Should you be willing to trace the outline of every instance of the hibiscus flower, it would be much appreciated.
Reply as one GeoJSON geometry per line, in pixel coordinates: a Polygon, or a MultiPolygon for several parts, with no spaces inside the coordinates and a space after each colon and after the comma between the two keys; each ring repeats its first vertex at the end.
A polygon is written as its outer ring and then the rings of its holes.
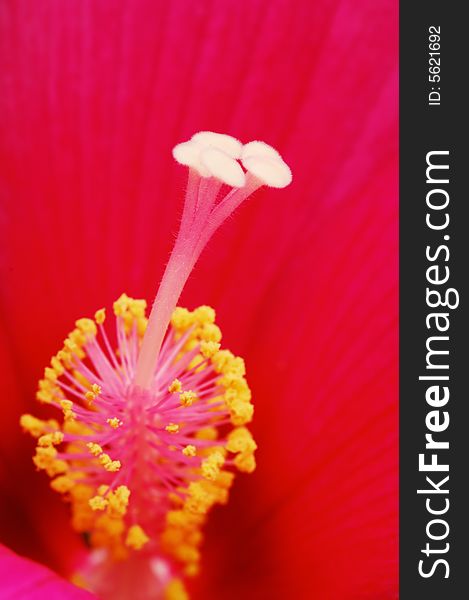
{"type": "MultiPolygon", "coordinates": [[[[77,318],[111,304],[122,292],[151,301],[166,264],[182,208],[183,175],[170,157],[171,147],[198,130],[228,131],[243,140],[263,139],[280,149],[295,173],[294,185],[281,192],[260,190],[210,243],[180,299],[188,307],[213,305],[228,348],[245,359],[256,412],[252,430],[258,446],[256,474],[238,476],[227,506],[214,508],[205,532],[200,573],[188,586],[193,598],[391,598],[397,595],[397,7],[392,2],[238,2],[217,3],[83,2],[4,3],[1,12],[0,58],[2,239],[1,342],[4,393],[1,445],[2,542],[68,578],[89,550],[69,526],[68,507],[52,494],[42,473],[35,473],[30,461],[34,446],[16,426],[21,413],[33,413],[36,382],[77,318]]],[[[4,597],[33,597],[39,581],[58,597],[80,597],[81,592],[43,568],[5,551],[0,557],[4,597]]]]}

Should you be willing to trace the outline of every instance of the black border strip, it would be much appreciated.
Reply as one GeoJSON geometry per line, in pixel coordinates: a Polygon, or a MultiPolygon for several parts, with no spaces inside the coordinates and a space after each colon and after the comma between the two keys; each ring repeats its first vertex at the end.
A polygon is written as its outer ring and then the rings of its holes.
{"type": "MultiPolygon", "coordinates": [[[[400,7],[400,355],[401,360],[400,383],[400,598],[405,599],[458,599],[469,596],[469,525],[469,396],[464,375],[469,372],[469,330],[465,316],[468,294],[469,262],[469,222],[465,217],[469,203],[469,145],[466,113],[469,105],[463,90],[467,87],[468,25],[462,14],[464,3],[430,1],[424,2],[401,2],[400,7]],[[429,307],[426,300],[426,287],[444,292],[450,287],[458,291],[460,302],[459,308],[429,307]],[[446,430],[434,434],[432,439],[449,442],[449,449],[425,450],[428,426],[444,425],[446,411],[450,420],[446,430]],[[443,189],[449,196],[448,208],[437,211],[427,207],[427,194],[432,189],[443,189]],[[430,170],[430,180],[450,178],[448,183],[426,182],[427,154],[432,151],[449,151],[448,155],[432,155],[430,161],[449,165],[449,171],[430,170]],[[437,400],[432,407],[426,400],[426,390],[432,386],[448,386],[450,397],[446,404],[437,400]],[[419,455],[423,453],[427,464],[436,452],[438,463],[449,465],[449,472],[419,472],[419,455]],[[447,332],[437,332],[435,318],[430,317],[428,329],[425,318],[432,312],[448,313],[449,327],[447,332]],[[447,336],[449,340],[432,340],[429,347],[448,350],[449,354],[427,356],[426,344],[430,336],[447,336]],[[446,229],[431,229],[426,223],[426,215],[442,224],[446,211],[450,220],[446,229]],[[431,27],[440,28],[440,54],[430,44],[431,27]],[[418,489],[433,489],[426,476],[447,493],[417,494],[418,489]],[[426,269],[436,265],[428,276],[442,279],[450,268],[447,283],[429,284],[426,269]],[[429,105],[428,97],[432,90],[441,94],[440,104],[429,105]],[[449,380],[419,380],[419,376],[449,376],[449,380]],[[434,364],[448,365],[448,369],[428,369],[427,358],[434,364]],[[440,82],[435,78],[437,62],[428,59],[440,57],[440,82]],[[449,509],[440,515],[430,515],[428,507],[433,510],[449,509]],[[426,578],[419,575],[419,563],[422,559],[421,570],[432,575],[426,578]],[[434,519],[446,520],[449,530],[440,522],[428,523],[434,519]],[[434,415],[426,422],[426,416],[437,409],[438,417],[434,415]],[[445,536],[439,541],[429,538],[428,531],[435,537],[445,536]],[[428,542],[431,552],[423,553],[428,542]],[[449,479],[441,485],[440,481],[449,475],[449,479]],[[431,258],[426,256],[427,245],[431,258]]],[[[430,195],[430,202],[444,202],[445,193],[437,192],[430,195]]],[[[442,316],[438,323],[443,326],[446,321],[442,316]]],[[[457,294],[450,294],[452,302],[457,294]]]]}

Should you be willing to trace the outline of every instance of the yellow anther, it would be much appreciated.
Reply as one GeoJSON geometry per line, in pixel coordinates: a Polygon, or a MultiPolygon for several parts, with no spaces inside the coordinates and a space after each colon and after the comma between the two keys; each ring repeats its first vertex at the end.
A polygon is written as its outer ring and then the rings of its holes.
{"type": "Polygon", "coordinates": [[[211,481],[215,481],[220,471],[221,466],[223,466],[225,460],[220,451],[216,451],[203,461],[201,467],[202,475],[207,479],[211,481]]]}
{"type": "Polygon", "coordinates": [[[181,392],[182,390],[182,385],[180,380],[178,379],[174,379],[168,388],[168,390],[170,393],[174,393],[181,392]]]}
{"type": "Polygon", "coordinates": [[[196,447],[193,445],[188,445],[184,447],[182,451],[183,454],[188,457],[192,457],[196,456],[196,447]]]}
{"type": "Polygon", "coordinates": [[[44,403],[50,403],[54,400],[54,396],[52,392],[44,389],[41,389],[36,392],[36,398],[39,402],[44,403]]]}
{"type": "Polygon", "coordinates": [[[126,486],[119,486],[114,492],[110,492],[107,498],[109,502],[107,512],[111,517],[121,516],[125,515],[128,506],[130,494],[130,489],[126,486]]]}
{"type": "Polygon", "coordinates": [[[55,391],[58,389],[56,383],[51,381],[47,379],[41,379],[39,382],[39,389],[42,390],[50,392],[55,391]]]}
{"type": "Polygon", "coordinates": [[[164,600],[189,600],[189,597],[185,589],[183,582],[179,579],[172,579],[167,585],[164,592],[164,600]]]}
{"type": "Polygon", "coordinates": [[[218,342],[210,341],[202,341],[200,345],[200,351],[203,357],[206,358],[211,358],[218,352],[220,348],[220,344],[218,342]]]}
{"type": "Polygon", "coordinates": [[[58,424],[55,420],[44,421],[33,416],[28,414],[25,414],[20,417],[20,424],[24,431],[28,432],[34,437],[38,437],[45,433],[49,429],[57,429],[58,424]]]}
{"type": "Polygon", "coordinates": [[[73,353],[77,346],[77,344],[67,337],[64,341],[63,343],[64,345],[63,351],[66,352],[73,353]]]}
{"type": "Polygon", "coordinates": [[[116,472],[120,470],[121,466],[122,466],[120,461],[118,460],[114,460],[105,465],[105,469],[109,472],[116,472]]]}
{"type": "Polygon", "coordinates": [[[236,388],[234,387],[230,387],[225,391],[224,398],[226,405],[230,408],[234,402],[238,401],[246,403],[249,403],[251,399],[251,390],[247,387],[243,389],[240,385],[236,388]]]}
{"type": "Polygon", "coordinates": [[[71,420],[75,419],[76,415],[72,410],[73,404],[70,400],[61,400],[59,403],[63,411],[64,416],[65,420],[71,420]]]}
{"type": "Polygon", "coordinates": [[[180,401],[182,406],[184,406],[188,407],[192,405],[195,399],[196,401],[197,397],[197,396],[194,392],[190,391],[185,391],[180,394],[180,401]]]}
{"type": "Polygon", "coordinates": [[[51,364],[52,368],[58,376],[62,376],[64,372],[64,368],[57,356],[55,356],[51,358],[51,364]]]}
{"type": "Polygon", "coordinates": [[[120,470],[121,466],[122,466],[120,461],[118,460],[112,460],[108,454],[103,453],[99,457],[99,461],[102,466],[109,472],[116,472],[120,470]]]}
{"type": "Polygon", "coordinates": [[[243,425],[251,421],[253,416],[254,408],[251,403],[236,399],[235,401],[231,402],[229,406],[231,421],[233,425],[243,425]]]}
{"type": "Polygon", "coordinates": [[[170,433],[177,433],[179,430],[179,425],[174,423],[169,423],[164,429],[170,433]]]}
{"type": "Polygon", "coordinates": [[[113,305],[114,312],[116,316],[122,318],[125,327],[125,331],[128,333],[135,327],[139,335],[142,336],[146,330],[147,322],[145,315],[146,305],[146,301],[141,299],[134,299],[129,297],[125,294],[122,294],[118,300],[113,305]]]}
{"type": "Polygon", "coordinates": [[[68,470],[68,466],[65,461],[57,459],[57,450],[52,446],[42,447],[38,446],[36,449],[36,454],[33,458],[33,461],[37,468],[46,470],[47,474],[52,477],[52,476],[64,473],[68,470]]]}
{"type": "Polygon", "coordinates": [[[90,403],[91,403],[98,397],[102,390],[101,386],[95,383],[96,384],[92,384],[91,389],[84,394],[85,395],[85,399],[90,403]]]}
{"type": "Polygon", "coordinates": [[[229,350],[221,350],[215,354],[212,359],[212,363],[215,370],[219,373],[224,373],[227,369],[227,368],[234,356],[229,350]]]}
{"type": "Polygon", "coordinates": [[[246,453],[242,452],[238,454],[234,459],[234,463],[238,470],[247,473],[251,473],[255,470],[256,466],[255,458],[252,453],[246,453]]]}
{"type": "Polygon", "coordinates": [[[126,504],[127,505],[128,504],[128,500],[130,496],[130,491],[128,487],[124,485],[122,485],[117,488],[114,493],[115,497],[121,502],[126,504]]]}
{"type": "Polygon", "coordinates": [[[92,498],[88,501],[89,505],[92,509],[93,510],[103,510],[107,507],[109,503],[107,499],[103,498],[101,495],[97,495],[92,498]]]}
{"type": "Polygon", "coordinates": [[[23,414],[20,418],[20,425],[24,431],[30,433],[33,437],[38,437],[44,432],[45,426],[45,422],[29,414],[23,414]]]}
{"type": "Polygon", "coordinates": [[[80,359],[84,358],[85,354],[84,350],[82,348],[86,342],[86,338],[83,332],[78,329],[74,329],[68,336],[64,341],[64,350],[73,356],[76,355],[80,359]]]}
{"type": "Polygon", "coordinates": [[[75,342],[68,338],[64,340],[64,347],[66,352],[67,350],[69,354],[78,354],[78,352],[80,348],[75,342]]]}
{"type": "Polygon", "coordinates": [[[65,366],[69,367],[71,366],[72,358],[72,354],[66,350],[65,349],[61,350],[57,353],[57,359],[61,361],[65,366]]]}
{"type": "Polygon", "coordinates": [[[94,324],[90,319],[85,319],[82,324],[82,328],[77,327],[69,333],[68,338],[79,347],[83,346],[86,342],[86,337],[83,329],[89,329],[94,330],[96,326],[94,324]]]}
{"type": "Polygon", "coordinates": [[[125,312],[127,310],[129,297],[124,293],[113,303],[113,306],[114,312],[116,316],[122,316],[125,312]]]}
{"type": "Polygon", "coordinates": [[[67,420],[73,420],[76,418],[76,414],[72,411],[68,410],[64,410],[64,419],[67,420]]]}
{"type": "Polygon", "coordinates": [[[112,461],[112,460],[108,454],[104,453],[101,453],[98,458],[101,465],[105,466],[111,463],[112,461]]]}
{"type": "Polygon", "coordinates": [[[36,450],[36,455],[39,456],[49,459],[54,459],[57,455],[57,450],[52,446],[48,446],[44,447],[37,447],[36,450]]]}
{"type": "Polygon", "coordinates": [[[92,319],[86,318],[76,320],[75,324],[78,330],[82,333],[86,335],[87,334],[95,336],[97,333],[96,323],[92,319]]]}
{"type": "Polygon", "coordinates": [[[63,432],[58,431],[42,435],[38,440],[39,446],[45,447],[55,445],[62,443],[64,436],[63,432]]]}
{"type": "Polygon", "coordinates": [[[213,342],[217,343],[221,341],[222,335],[220,328],[216,325],[212,323],[205,323],[201,329],[199,333],[201,340],[208,342],[213,342]]]}
{"type": "Polygon", "coordinates": [[[218,379],[218,383],[227,389],[234,390],[239,393],[246,394],[250,394],[250,389],[244,376],[233,372],[228,372],[218,379]]]}
{"type": "Polygon", "coordinates": [[[186,330],[193,325],[193,315],[186,308],[178,307],[173,311],[171,319],[171,323],[174,329],[181,332],[186,330]]]}
{"type": "Polygon", "coordinates": [[[46,367],[44,371],[44,377],[48,382],[55,383],[57,380],[58,376],[57,372],[53,369],[49,367],[46,367]]]}
{"type": "Polygon", "coordinates": [[[129,306],[129,310],[131,314],[135,317],[144,317],[147,305],[146,300],[142,299],[130,299],[129,306]]]}
{"type": "Polygon", "coordinates": [[[202,482],[190,482],[188,489],[189,496],[186,502],[185,506],[189,513],[193,513],[197,515],[202,515],[207,513],[207,512],[213,504],[215,500],[212,493],[203,486],[202,482]]]}
{"type": "Polygon", "coordinates": [[[61,474],[68,472],[69,466],[66,461],[57,459],[52,462],[49,466],[45,468],[47,474],[51,477],[61,474]]]}
{"type": "Polygon", "coordinates": [[[58,477],[57,477],[50,482],[50,487],[55,491],[59,493],[66,493],[70,491],[75,485],[75,481],[70,477],[63,475],[58,477]]]}
{"type": "Polygon", "coordinates": [[[196,322],[201,325],[204,324],[212,324],[215,322],[216,314],[214,309],[209,306],[203,305],[196,308],[193,312],[193,317],[196,322]]]}
{"type": "Polygon", "coordinates": [[[146,534],[142,528],[138,525],[132,525],[129,529],[126,537],[125,544],[129,547],[135,550],[139,550],[145,546],[148,542],[150,538],[146,534]]]}
{"type": "Polygon", "coordinates": [[[95,318],[96,323],[100,325],[104,323],[106,317],[105,308],[102,308],[95,312],[94,318],[95,318]]]}
{"type": "Polygon", "coordinates": [[[239,427],[230,432],[228,436],[226,447],[228,451],[235,453],[244,452],[251,453],[255,451],[257,447],[257,445],[248,429],[244,427],[239,427]]]}
{"type": "Polygon", "coordinates": [[[112,418],[107,419],[107,423],[114,429],[116,429],[120,427],[123,423],[116,417],[112,418]]]}
{"type": "Polygon", "coordinates": [[[245,363],[243,358],[241,357],[235,357],[230,366],[230,372],[236,374],[240,376],[244,376],[246,373],[245,363]]]}
{"type": "Polygon", "coordinates": [[[90,442],[91,443],[87,443],[87,447],[92,455],[96,456],[100,455],[103,451],[101,446],[98,444],[90,442]]]}
{"type": "Polygon", "coordinates": [[[245,374],[245,367],[244,360],[240,357],[236,357],[228,350],[221,350],[215,354],[212,359],[212,363],[216,371],[223,374],[230,374],[244,376],[245,374]]]}

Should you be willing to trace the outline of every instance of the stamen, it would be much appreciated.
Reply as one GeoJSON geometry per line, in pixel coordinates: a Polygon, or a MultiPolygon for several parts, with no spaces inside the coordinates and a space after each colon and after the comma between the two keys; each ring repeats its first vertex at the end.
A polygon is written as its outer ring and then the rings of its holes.
{"type": "Polygon", "coordinates": [[[203,524],[212,506],[226,503],[234,476],[233,469],[250,474],[255,468],[256,444],[247,428],[254,412],[243,359],[221,348],[221,335],[213,308],[203,305],[192,311],[175,306],[186,281],[207,242],[222,223],[247,197],[264,184],[279,188],[290,183],[291,172],[274,149],[258,141],[243,146],[234,137],[202,131],[172,151],[177,161],[189,166],[188,184],[180,229],[148,320],[146,316],[146,302],[123,294],[113,303],[114,318],[107,319],[104,307],[96,311],[94,319],[80,318],[45,371],[38,387],[37,399],[62,413],[62,423],[23,415],[19,424],[38,441],[33,463],[51,477],[51,488],[65,496],[72,506],[72,526],[86,535],[92,548],[102,549],[105,558],[95,564],[126,559],[140,553],[142,560],[157,560],[165,567],[161,582],[169,597],[187,597],[179,577],[198,573],[203,524]]]}

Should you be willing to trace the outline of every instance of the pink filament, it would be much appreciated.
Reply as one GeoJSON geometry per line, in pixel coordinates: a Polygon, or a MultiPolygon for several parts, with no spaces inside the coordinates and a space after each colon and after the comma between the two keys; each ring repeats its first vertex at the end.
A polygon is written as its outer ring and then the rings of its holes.
{"type": "MultiPolygon", "coordinates": [[[[110,349],[104,327],[100,326],[101,341],[91,336],[85,344],[86,359],[73,358],[74,371],[101,387],[90,408],[84,396],[87,390],[76,376],[67,369],[57,381],[59,391],[51,404],[60,410],[62,398],[73,396],[81,400],[81,404],[74,402],[73,411],[79,421],[89,427],[89,433],[65,433],[64,443],[79,441],[83,443],[80,449],[65,448],[56,455],[58,459],[71,461],[70,472],[78,471],[81,475],[79,482],[94,485],[105,483],[113,491],[119,485],[132,485],[133,505],[151,516],[146,525],[148,531],[161,521],[160,517],[168,508],[163,491],[172,491],[194,477],[193,468],[200,465],[202,457],[187,457],[181,452],[188,443],[200,448],[208,448],[219,442],[196,439],[193,434],[209,424],[221,426],[229,422],[229,415],[225,406],[213,400],[223,392],[217,383],[218,375],[208,360],[204,359],[189,369],[189,365],[199,351],[199,346],[187,352],[176,360],[190,334],[190,330],[177,339],[172,329],[168,332],[158,358],[158,383],[153,380],[150,391],[133,388],[131,384],[136,366],[135,346],[138,342],[136,328],[126,331],[124,321],[119,316],[116,320],[118,356],[110,349]],[[122,462],[122,468],[116,473],[107,473],[100,465],[93,462],[77,465],[72,461],[85,461],[92,458],[85,445],[89,442],[97,443],[114,458],[122,462]],[[193,390],[199,402],[182,407],[179,394],[170,393],[167,386],[176,378],[186,390],[193,390]],[[165,430],[168,423],[179,423],[183,414],[183,428],[175,435],[165,430]],[[109,427],[109,419],[117,418],[121,424],[115,429],[109,427]],[[139,491],[142,484],[145,493],[139,491]],[[116,368],[109,366],[115,362],[116,368]],[[161,457],[167,462],[159,462],[161,457]]],[[[139,513],[138,520],[144,519],[139,513]]]]}

